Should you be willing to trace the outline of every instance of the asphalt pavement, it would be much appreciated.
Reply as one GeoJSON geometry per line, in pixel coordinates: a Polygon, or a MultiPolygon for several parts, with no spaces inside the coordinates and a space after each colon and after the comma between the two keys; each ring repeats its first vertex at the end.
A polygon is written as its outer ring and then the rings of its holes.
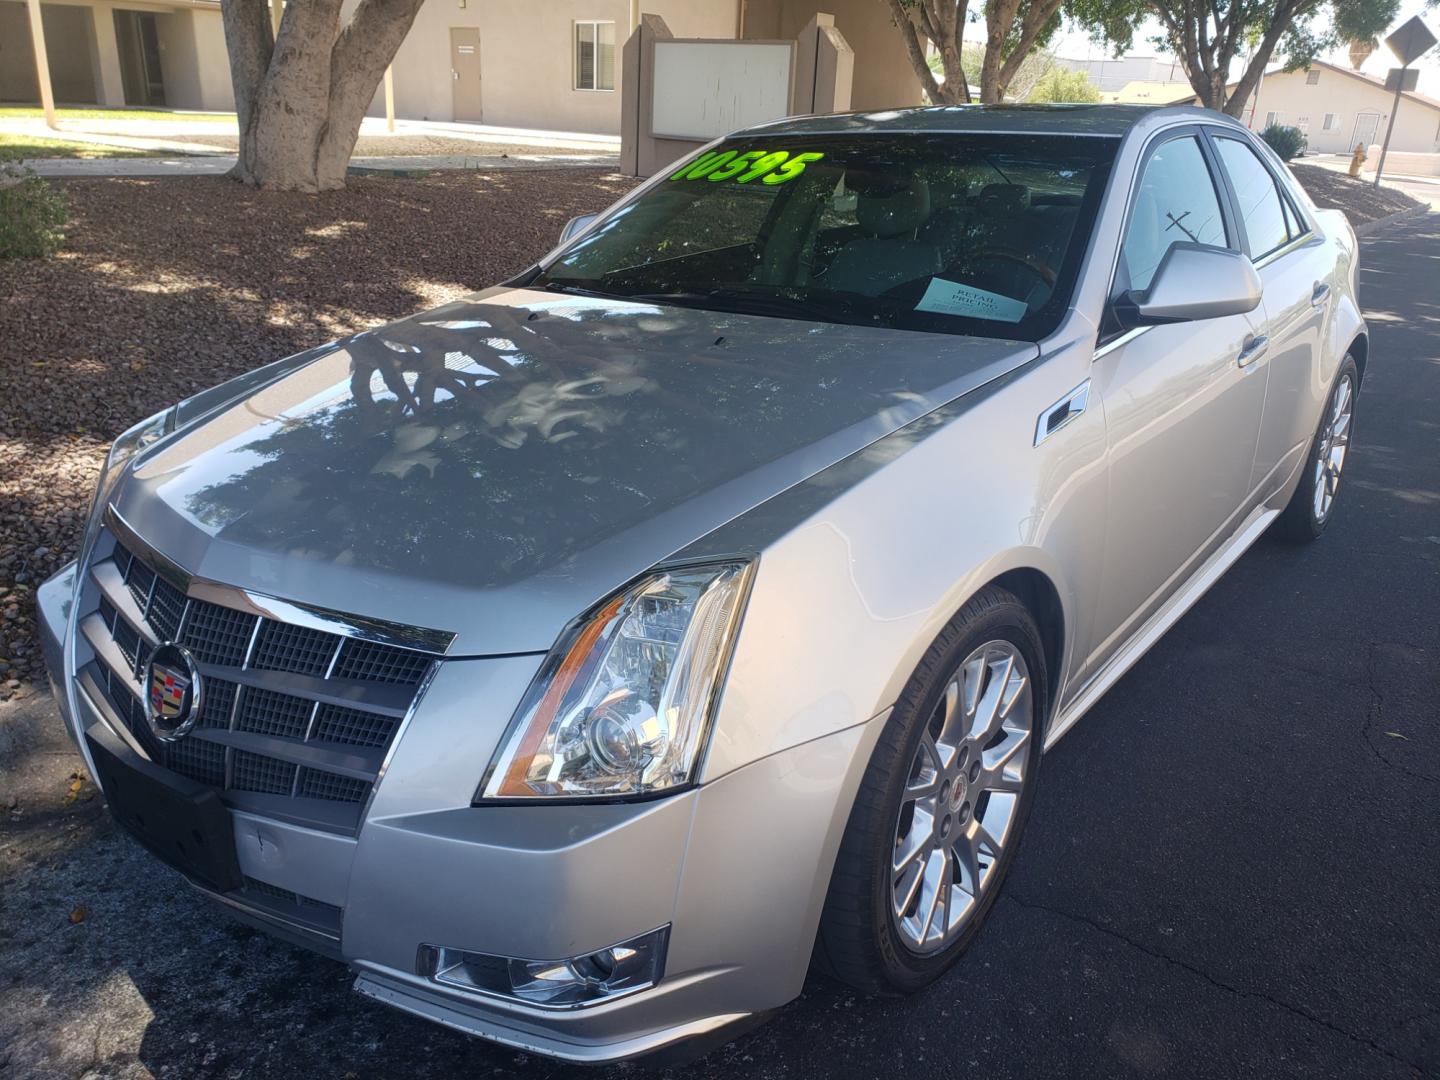
{"type": "MultiPolygon", "coordinates": [[[[1408,1077],[1440,1074],[1440,278],[1440,215],[1380,230],[1363,244],[1362,294],[1374,339],[1337,517],[1321,542],[1299,549],[1262,539],[1044,761],[1035,809],[1013,874],[989,924],[959,966],[939,984],[910,1000],[867,1000],[818,977],[771,1024],[683,1070],[696,1077],[1408,1077]]],[[[552,1078],[574,1070],[430,1026],[354,996],[346,969],[232,925],[114,829],[87,784],[72,793],[68,775],[80,762],[58,735],[51,708],[39,696],[0,708],[0,813],[14,801],[0,830],[0,1075],[37,1076],[552,1078]]],[[[643,1065],[582,1073],[597,1080],[648,1077],[643,1065]]]]}

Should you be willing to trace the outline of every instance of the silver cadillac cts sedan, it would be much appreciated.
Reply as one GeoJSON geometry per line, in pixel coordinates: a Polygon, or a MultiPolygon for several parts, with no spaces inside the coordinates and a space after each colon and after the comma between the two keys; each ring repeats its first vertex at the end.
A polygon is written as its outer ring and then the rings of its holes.
{"type": "Polygon", "coordinates": [[[40,590],[47,655],[63,717],[120,823],[189,882],[243,919],[350,964],[362,994],[469,1033],[571,1061],[606,1062],[729,1035],[795,998],[812,964],[867,992],[915,991],[953,966],[993,906],[1016,849],[1048,750],[1262,533],[1313,541],[1332,519],[1369,342],[1356,302],[1356,239],[1341,214],[1317,209],[1270,150],[1235,122],[1206,110],[1076,106],[943,108],[785,120],[720,139],[592,218],[573,221],[559,247],[508,284],[262,368],[170,408],[120,436],[107,460],[79,560],[40,590]]]}

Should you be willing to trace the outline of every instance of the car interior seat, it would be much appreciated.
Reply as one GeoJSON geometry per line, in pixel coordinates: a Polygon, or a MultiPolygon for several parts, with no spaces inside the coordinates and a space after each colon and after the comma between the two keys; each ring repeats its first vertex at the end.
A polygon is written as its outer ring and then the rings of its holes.
{"type": "Polygon", "coordinates": [[[821,282],[828,288],[871,296],[876,296],[900,284],[938,273],[942,266],[939,248],[931,241],[916,236],[931,214],[930,188],[924,179],[914,174],[888,177],[847,175],[846,184],[857,189],[855,220],[865,235],[846,243],[835,255],[821,282]]]}

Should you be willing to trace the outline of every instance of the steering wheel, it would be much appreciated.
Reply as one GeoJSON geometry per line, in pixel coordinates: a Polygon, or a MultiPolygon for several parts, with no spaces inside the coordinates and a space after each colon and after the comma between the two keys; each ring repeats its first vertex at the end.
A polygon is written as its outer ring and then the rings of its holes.
{"type": "Polygon", "coordinates": [[[993,247],[979,250],[969,255],[968,259],[972,261],[984,258],[996,258],[1015,263],[1022,266],[1041,278],[1046,285],[1053,289],[1058,277],[1056,271],[1043,261],[1029,254],[1011,249],[993,247]]]}

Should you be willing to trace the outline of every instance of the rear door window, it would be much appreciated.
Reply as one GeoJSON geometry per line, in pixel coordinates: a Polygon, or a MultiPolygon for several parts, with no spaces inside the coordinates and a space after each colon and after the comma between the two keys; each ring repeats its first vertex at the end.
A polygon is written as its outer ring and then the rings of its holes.
{"type": "Polygon", "coordinates": [[[1273,177],[1255,152],[1243,142],[1233,137],[1219,136],[1214,140],[1224,168],[1236,195],[1247,238],[1250,257],[1257,260],[1285,245],[1291,237],[1280,195],[1273,177]]]}

